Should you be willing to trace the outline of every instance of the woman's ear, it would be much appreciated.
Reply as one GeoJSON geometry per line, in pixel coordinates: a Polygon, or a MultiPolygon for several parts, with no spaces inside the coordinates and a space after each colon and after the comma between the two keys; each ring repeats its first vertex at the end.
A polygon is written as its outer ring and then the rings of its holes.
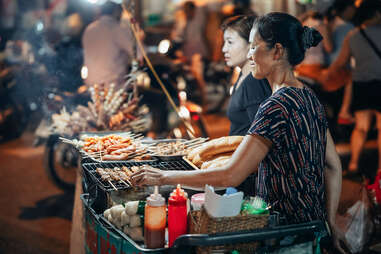
{"type": "Polygon", "coordinates": [[[283,58],[284,54],[284,48],[280,43],[276,43],[274,46],[274,55],[273,59],[276,60],[281,60],[283,58]]]}

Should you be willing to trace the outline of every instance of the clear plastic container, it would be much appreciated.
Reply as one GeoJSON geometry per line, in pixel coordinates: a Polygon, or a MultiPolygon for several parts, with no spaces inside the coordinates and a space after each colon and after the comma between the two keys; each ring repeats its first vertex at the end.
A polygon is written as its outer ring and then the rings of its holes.
{"type": "Polygon", "coordinates": [[[150,249],[161,248],[165,247],[165,239],[166,217],[166,207],[165,200],[158,192],[158,188],[159,187],[155,186],[155,193],[150,195],[147,199],[145,208],[144,229],[144,240],[146,247],[150,249]]]}

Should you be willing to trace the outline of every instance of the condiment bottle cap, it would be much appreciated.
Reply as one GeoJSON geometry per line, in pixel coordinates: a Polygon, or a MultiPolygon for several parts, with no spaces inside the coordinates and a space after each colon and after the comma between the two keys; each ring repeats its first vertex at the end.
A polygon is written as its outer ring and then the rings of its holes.
{"type": "Polygon", "coordinates": [[[165,204],[165,200],[158,192],[158,188],[159,187],[155,186],[155,192],[152,194],[147,198],[147,203],[145,203],[149,206],[154,206],[152,207],[159,206],[164,206],[165,204]]]}

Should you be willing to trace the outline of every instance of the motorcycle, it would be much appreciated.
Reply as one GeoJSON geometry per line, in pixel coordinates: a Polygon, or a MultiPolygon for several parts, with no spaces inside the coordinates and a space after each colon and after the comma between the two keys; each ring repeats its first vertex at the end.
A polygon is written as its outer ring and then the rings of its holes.
{"type": "Polygon", "coordinates": [[[71,145],[61,142],[58,134],[52,133],[50,128],[51,124],[51,116],[55,113],[59,113],[64,107],[70,111],[78,105],[85,105],[90,100],[87,90],[84,86],[79,88],[76,92],[61,91],[56,88],[50,90],[46,90],[42,105],[44,117],[35,132],[35,146],[44,145],[44,155],[43,159],[44,163],[44,168],[50,180],[59,188],[66,191],[74,191],[76,176],[76,171],[78,167],[80,158],[78,151],[71,145]]]}

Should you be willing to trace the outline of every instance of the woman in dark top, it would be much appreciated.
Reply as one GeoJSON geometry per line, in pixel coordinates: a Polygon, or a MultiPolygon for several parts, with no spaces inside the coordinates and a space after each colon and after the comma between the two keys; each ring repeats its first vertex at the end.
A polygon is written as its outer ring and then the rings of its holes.
{"type": "Polygon", "coordinates": [[[224,21],[221,27],[224,33],[224,44],[222,49],[226,63],[230,67],[238,67],[242,70],[236,83],[234,84],[233,91],[228,108],[227,115],[231,123],[229,135],[245,135],[253,121],[260,104],[271,95],[271,89],[266,79],[257,80],[251,74],[251,70],[247,56],[249,48],[249,36],[252,25],[255,19],[255,16],[234,16],[224,21]]]}
{"type": "Polygon", "coordinates": [[[331,228],[335,245],[342,251],[339,240],[343,239],[343,235],[339,231],[335,220],[340,196],[342,175],[341,163],[327,125],[324,109],[311,89],[303,85],[294,75],[293,68],[303,60],[306,49],[317,45],[322,38],[319,32],[312,28],[303,26],[296,18],[288,14],[275,12],[256,19],[250,37],[251,47],[248,55],[253,72],[253,76],[258,79],[267,78],[272,89],[272,95],[262,103],[253,123],[248,132],[228,163],[220,168],[188,171],[166,171],[154,169],[143,169],[132,176],[133,183],[137,185],[168,185],[182,184],[186,186],[203,187],[207,184],[217,187],[237,186],[245,180],[247,176],[257,171],[259,175],[257,188],[258,194],[262,198],[277,211],[287,218],[288,223],[300,223],[315,220],[327,221],[331,228]]]}
{"type": "MultiPolygon", "coordinates": [[[[251,73],[251,69],[247,55],[250,46],[249,39],[250,31],[255,20],[256,16],[243,16],[241,15],[228,18],[223,23],[221,27],[224,34],[224,44],[222,49],[226,63],[230,67],[239,67],[241,71],[238,79],[234,85],[227,112],[227,115],[231,123],[229,134],[230,136],[237,135],[242,136],[246,135],[248,130],[254,119],[260,104],[271,95],[271,89],[266,79],[256,80],[251,73]]],[[[245,181],[237,187],[238,190],[243,191],[246,195],[255,196],[255,189],[257,172],[247,177],[245,181]]]]}

